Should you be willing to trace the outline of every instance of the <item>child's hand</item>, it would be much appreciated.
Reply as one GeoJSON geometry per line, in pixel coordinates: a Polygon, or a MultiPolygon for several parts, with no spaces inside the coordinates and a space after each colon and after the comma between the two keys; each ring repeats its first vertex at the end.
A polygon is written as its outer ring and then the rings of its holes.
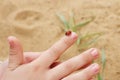
{"type": "MultiPolygon", "coordinates": [[[[23,56],[24,54],[23,58],[24,56],[24,63],[29,63],[34,60],[36,59],[41,55],[40,52],[24,52],[23,56]]],[[[7,69],[8,65],[8,60],[3,61],[5,62],[0,62],[0,80],[1,80],[1,77],[4,71],[7,69]]]]}
{"type": "MultiPolygon", "coordinates": [[[[51,67],[61,55],[61,54],[75,42],[77,38],[77,35],[74,33],[73,32],[70,36],[66,36],[64,37],[50,48],[47,50],[43,52],[42,51],[39,57],[38,56],[32,57],[28,56],[27,58],[23,56],[23,52],[22,47],[19,42],[15,37],[9,37],[8,40],[10,45],[9,62],[7,68],[4,69],[4,71],[1,76],[1,80],[88,80],[95,76],[99,71],[99,67],[98,64],[93,64],[83,69],[83,67],[89,64],[95,59],[98,57],[98,51],[95,49],[91,49],[79,55],[68,60],[57,65],[58,66],[51,67]],[[83,70],[74,74],[70,74],[76,71],[82,68],[83,70]]],[[[36,54],[36,52],[32,52],[32,54],[36,54]]]]}

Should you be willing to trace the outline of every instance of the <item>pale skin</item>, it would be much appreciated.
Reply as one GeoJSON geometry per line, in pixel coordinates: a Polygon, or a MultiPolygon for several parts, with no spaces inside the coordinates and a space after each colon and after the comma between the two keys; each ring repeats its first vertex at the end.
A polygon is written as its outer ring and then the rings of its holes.
{"type": "Polygon", "coordinates": [[[8,38],[8,43],[9,41],[10,47],[9,57],[8,61],[3,62],[0,66],[0,80],[92,80],[92,79],[95,75],[99,73],[100,68],[98,64],[96,63],[92,63],[92,61],[96,59],[99,55],[98,51],[96,48],[92,48],[86,51],[79,55],[67,60],[67,61],[62,62],[56,65],[53,65],[65,51],[77,40],[77,34],[73,32],[72,33],[70,36],[65,36],[57,42],[51,47],[45,51],[41,52],[23,52],[23,50],[21,45],[19,41],[19,40],[12,36],[8,38]],[[76,71],[78,72],[71,74],[76,71]],[[76,70],[80,70],[81,71],[78,71],[76,70]],[[51,67],[52,64],[53,66],[51,67]],[[83,69],[81,70],[79,69],[83,69]]]}

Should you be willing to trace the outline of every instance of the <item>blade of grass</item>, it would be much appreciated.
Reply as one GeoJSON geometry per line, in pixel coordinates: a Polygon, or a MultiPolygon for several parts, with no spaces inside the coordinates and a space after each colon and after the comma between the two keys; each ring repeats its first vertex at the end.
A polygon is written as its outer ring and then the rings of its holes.
{"type": "Polygon", "coordinates": [[[99,80],[103,80],[102,75],[101,77],[100,72],[97,76],[97,79],[99,80]]]}
{"type": "Polygon", "coordinates": [[[97,77],[98,80],[104,80],[104,73],[103,75],[106,63],[106,59],[105,52],[104,48],[102,48],[101,53],[102,56],[101,57],[102,66],[102,70],[101,73],[98,74],[97,77]]]}
{"type": "Polygon", "coordinates": [[[70,27],[71,29],[74,25],[75,27],[75,20],[73,11],[71,12],[70,13],[70,23],[69,21],[70,25],[70,27]]]}
{"type": "Polygon", "coordinates": [[[83,27],[85,26],[94,20],[94,18],[93,18],[89,20],[81,23],[81,22],[74,26],[74,28],[83,27]]]}
{"type": "Polygon", "coordinates": [[[102,73],[104,71],[106,63],[106,60],[105,51],[103,47],[101,54],[102,52],[102,58],[101,56],[102,59],[101,60],[103,69],[102,67],[102,73]]]}
{"type": "Polygon", "coordinates": [[[106,63],[106,59],[105,52],[104,48],[102,48],[101,53],[101,59],[102,65],[102,69],[100,77],[103,79],[101,80],[104,80],[104,71],[106,63]]]}
{"type": "Polygon", "coordinates": [[[78,37],[77,41],[77,45],[79,45],[81,42],[81,37],[78,37]]]}
{"type": "Polygon", "coordinates": [[[89,38],[96,36],[101,36],[103,34],[100,32],[98,33],[94,33],[90,34],[88,33],[84,36],[81,37],[82,40],[89,38]]]}
{"type": "Polygon", "coordinates": [[[80,49],[83,49],[89,46],[97,41],[97,39],[101,36],[99,36],[95,37],[94,39],[92,39],[89,41],[83,44],[81,44],[80,49]]]}
{"type": "Polygon", "coordinates": [[[70,27],[68,22],[63,15],[57,14],[57,15],[62,22],[65,26],[66,29],[64,30],[67,31],[70,27]]]}

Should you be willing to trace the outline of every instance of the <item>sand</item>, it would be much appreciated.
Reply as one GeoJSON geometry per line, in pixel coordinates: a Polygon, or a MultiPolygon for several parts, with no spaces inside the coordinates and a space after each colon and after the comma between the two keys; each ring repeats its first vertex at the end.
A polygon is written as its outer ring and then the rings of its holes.
{"type": "MultiPolygon", "coordinates": [[[[0,59],[3,60],[7,58],[9,50],[9,46],[7,41],[7,37],[11,35],[15,36],[20,40],[23,45],[24,51],[43,51],[47,49],[64,35],[63,29],[63,25],[56,16],[56,13],[60,13],[64,15],[68,18],[68,14],[72,9],[75,13],[76,22],[89,19],[91,16],[95,16],[95,20],[85,27],[81,29],[81,33],[94,32],[101,32],[105,33],[101,37],[97,43],[90,47],[95,47],[99,49],[103,48],[104,47],[106,52],[107,64],[105,70],[105,80],[120,80],[120,42],[120,0],[53,0],[55,1],[49,0],[0,0],[0,59]]],[[[65,52],[61,58],[61,60],[65,60],[69,58],[79,54],[79,52],[76,45],[73,45],[72,47],[65,52]]]]}

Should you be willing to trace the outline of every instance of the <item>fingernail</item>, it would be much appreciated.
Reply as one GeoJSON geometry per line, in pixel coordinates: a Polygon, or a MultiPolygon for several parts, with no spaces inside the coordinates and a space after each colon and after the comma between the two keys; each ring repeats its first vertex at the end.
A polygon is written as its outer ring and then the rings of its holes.
{"type": "Polygon", "coordinates": [[[8,40],[10,47],[10,48],[14,48],[14,43],[11,36],[10,38],[9,36],[8,40]]]}
{"type": "Polygon", "coordinates": [[[94,74],[97,74],[99,71],[99,65],[95,63],[95,64],[92,65],[92,70],[94,74]]]}
{"type": "Polygon", "coordinates": [[[77,34],[73,32],[72,31],[72,36],[71,34],[72,39],[76,40],[77,38],[77,34]]]}
{"type": "Polygon", "coordinates": [[[91,53],[93,57],[97,57],[98,56],[98,52],[97,49],[93,49],[91,53]]]}

